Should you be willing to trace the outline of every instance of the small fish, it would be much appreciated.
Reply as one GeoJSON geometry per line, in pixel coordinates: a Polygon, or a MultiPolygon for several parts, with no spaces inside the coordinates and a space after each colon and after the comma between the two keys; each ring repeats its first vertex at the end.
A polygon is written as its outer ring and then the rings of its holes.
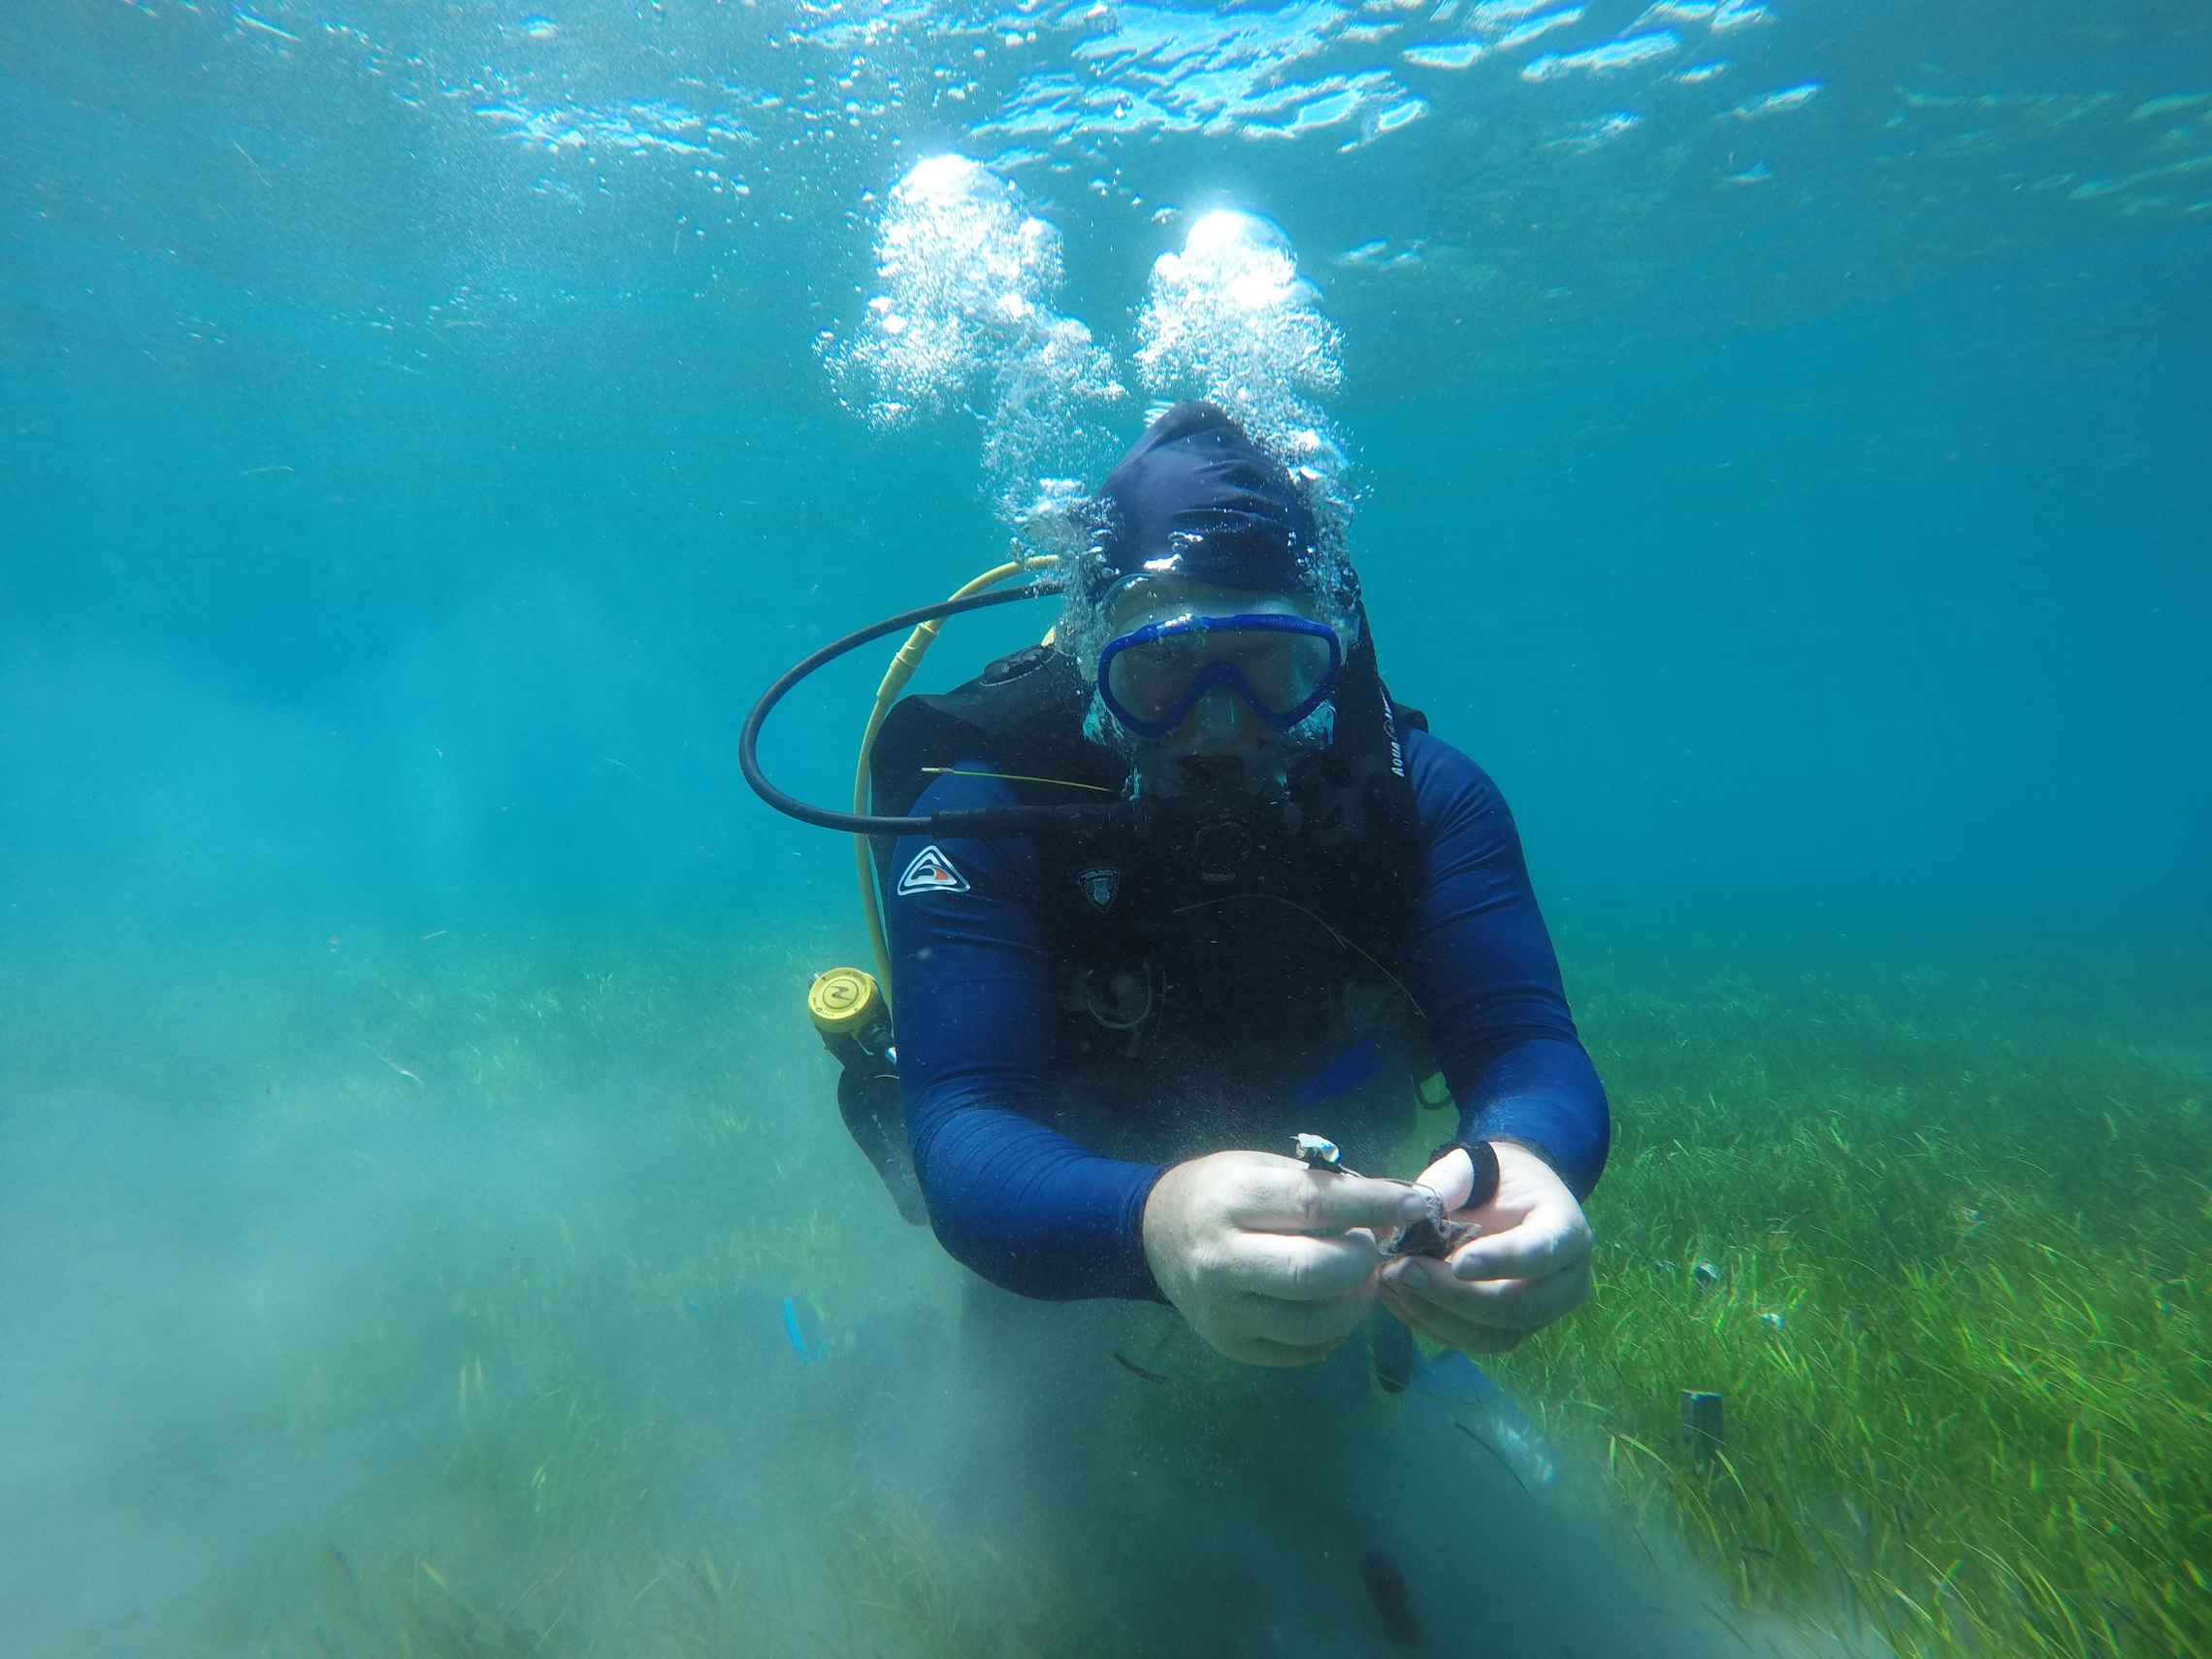
{"type": "Polygon", "coordinates": [[[810,1368],[829,1354],[829,1344],[821,1331],[819,1318],[811,1305],[800,1298],[786,1296],[780,1300],[783,1328],[788,1342],[802,1367],[810,1368]]]}
{"type": "Polygon", "coordinates": [[[1411,1649],[1420,1643],[1420,1628],[1412,1609],[1409,1588],[1398,1564],[1388,1552],[1378,1548],[1365,1551],[1358,1564],[1361,1581],[1392,1645],[1411,1649]]]}
{"type": "Polygon", "coordinates": [[[1700,1292],[1710,1291],[1719,1285],[1721,1277],[1719,1270],[1711,1262],[1698,1262],[1693,1271],[1693,1281],[1696,1287],[1700,1292]]]}

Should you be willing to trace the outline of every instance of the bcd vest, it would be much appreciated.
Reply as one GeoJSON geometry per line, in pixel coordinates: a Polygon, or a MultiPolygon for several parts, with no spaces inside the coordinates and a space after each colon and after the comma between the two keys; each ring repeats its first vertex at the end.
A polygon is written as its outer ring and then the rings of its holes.
{"type": "MultiPolygon", "coordinates": [[[[1287,798],[1264,809],[1169,814],[1148,828],[1069,828],[1032,836],[1038,876],[1029,900],[1059,980],[1059,1125],[1086,1146],[1111,1156],[1162,1157],[1285,1139],[1284,1115],[1354,1150],[1403,1131],[1411,1083],[1433,1072],[1418,1008],[1402,982],[1404,940],[1423,885],[1424,840],[1398,733],[1426,720],[1388,699],[1363,625],[1337,689],[1333,740],[1290,768],[1287,798]]],[[[870,759],[873,811],[904,815],[938,772],[958,766],[999,774],[1021,803],[1057,805],[1120,798],[1129,785],[1126,759],[1082,734],[1091,691],[1066,654],[1041,645],[999,659],[951,693],[904,698],[884,721],[870,759]]],[[[891,838],[875,840],[882,890],[894,892],[891,838]]]]}

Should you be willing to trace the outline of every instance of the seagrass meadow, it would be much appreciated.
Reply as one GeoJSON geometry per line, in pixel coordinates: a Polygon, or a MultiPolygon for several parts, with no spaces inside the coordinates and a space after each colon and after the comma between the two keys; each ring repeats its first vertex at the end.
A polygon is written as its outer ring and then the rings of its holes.
{"type": "Polygon", "coordinates": [[[2212,1121],[2206,1116],[2208,999],[2200,962],[2182,953],[2118,972],[2092,960],[2051,971],[1861,960],[1807,972],[1756,952],[1731,962],[1617,952],[1587,975],[1583,1014],[1614,1089],[1620,1139],[1591,1215],[1602,1235],[1599,1295],[1572,1325],[1502,1362],[1561,1440],[1603,1468],[1615,1498],[1689,1540],[1744,1601],[1818,1610],[1900,1654],[2165,1654],[2212,1649],[2212,1358],[2205,1322],[2212,1279],[2212,1121]],[[1726,1451],[1702,1468],[1681,1448],[1675,1393],[1714,1389],[1726,1399],[1726,1451]]]}
{"type": "MultiPolygon", "coordinates": [[[[14,1098],[101,1128],[97,1160],[36,1133],[19,1142],[9,1236],[40,1285],[10,1292],[17,1323],[49,1357],[13,1395],[71,1482],[41,1489],[49,1530],[15,1545],[22,1566],[114,1595],[104,1643],[158,1631],[169,1651],[349,1655],[1072,1654],[1153,1650],[1157,1629],[1116,1620],[1114,1586],[1140,1566],[1080,1528],[975,1496],[993,1419],[1049,1385],[1025,1373],[1003,1393],[960,1365],[961,1275],[896,1214],[835,1122],[829,1065],[791,1004],[829,939],[762,950],[673,935],[388,941],[282,973],[219,958],[145,994],[149,1021],[126,1038],[78,1007],[66,962],[9,978],[5,1082],[14,1098]],[[99,1219],[108,1194],[170,1190],[169,1215],[99,1219]],[[90,1325],[164,1352],[152,1376],[113,1345],[70,1349],[90,1325]],[[88,1419],[133,1425],[87,1442],[88,1419]]],[[[2064,952],[1857,950],[1675,938],[1570,946],[1583,1026],[1614,1092],[1618,1141],[1591,1212],[1602,1238],[1593,1302],[1491,1367],[1545,1435],[1560,1475],[1513,1523],[1620,1536],[1622,1582],[1709,1619],[1717,1652],[2116,1657],[2205,1651],[2212,1397],[2202,1324],[2207,1251],[2206,998],[2186,953],[2101,962],[2064,952]],[[1723,1395],[1725,1444],[1700,1459],[1677,1433],[1682,1388],[1723,1395]]],[[[1121,1350],[1187,1385],[1161,1393],[1109,1366],[1100,1393],[1060,1397],[1048,1427],[1096,1507],[1098,1479],[1270,1456],[1252,1384],[1134,1325],[1121,1350]]],[[[1527,1498],[1477,1439],[1420,1445],[1469,1510],[1527,1498]]],[[[1187,1551],[1242,1512],[1190,1509],[1187,1494],[1147,1524],[1187,1551]]],[[[1377,1636],[1350,1615],[1338,1642],[1310,1581],[1317,1651],[1364,1651],[1377,1636]]],[[[1417,1607],[1449,1605],[1452,1568],[1408,1560],[1417,1607]]],[[[1360,1411],[1395,1422],[1358,1357],[1360,1411]]]]}

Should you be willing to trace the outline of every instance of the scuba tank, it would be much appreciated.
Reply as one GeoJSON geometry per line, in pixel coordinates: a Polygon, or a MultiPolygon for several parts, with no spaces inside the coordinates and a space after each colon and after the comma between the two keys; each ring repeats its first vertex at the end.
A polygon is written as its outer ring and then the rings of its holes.
{"type": "Polygon", "coordinates": [[[906,1222],[925,1226],[929,1220],[907,1142],[890,1013],[875,977],[858,968],[837,967],[816,975],[806,993],[807,1013],[826,1049],[840,1062],[836,1101],[845,1125],[877,1173],[906,1222]]]}

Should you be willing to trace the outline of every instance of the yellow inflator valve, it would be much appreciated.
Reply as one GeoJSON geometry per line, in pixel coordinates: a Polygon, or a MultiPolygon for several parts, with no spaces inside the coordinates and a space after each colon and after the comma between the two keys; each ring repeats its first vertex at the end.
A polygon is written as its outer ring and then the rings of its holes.
{"type": "Polygon", "coordinates": [[[860,1036],[884,1017],[884,1000],[876,979],[864,970],[840,966],[816,975],[807,992],[806,1000],[810,1022],[826,1036],[860,1036]]]}
{"type": "Polygon", "coordinates": [[[927,1213],[907,1143],[890,1012],[876,978],[863,970],[842,965],[815,975],[806,994],[807,1013],[825,1047],[840,1065],[837,1092],[838,1108],[850,1133],[878,1174],[903,1218],[914,1224],[927,1224],[927,1213]]]}

